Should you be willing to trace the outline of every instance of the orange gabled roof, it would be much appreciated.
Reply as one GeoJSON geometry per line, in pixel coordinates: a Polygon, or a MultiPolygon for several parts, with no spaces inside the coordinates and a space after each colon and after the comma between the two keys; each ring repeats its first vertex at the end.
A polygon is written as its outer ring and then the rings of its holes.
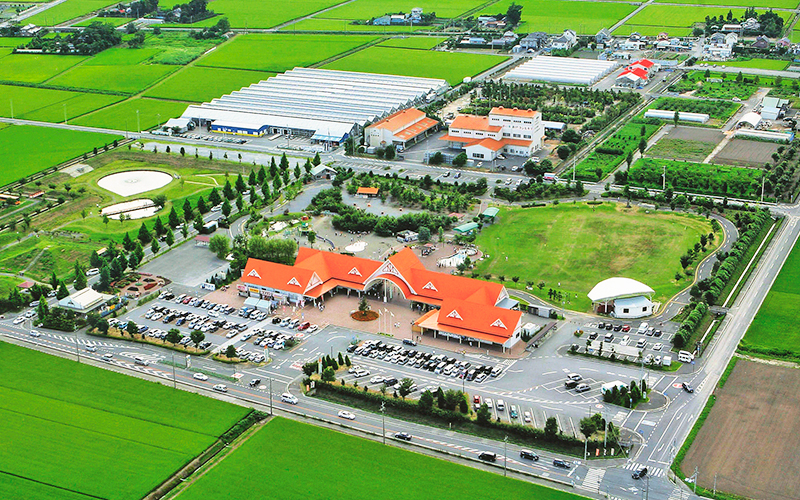
{"type": "Polygon", "coordinates": [[[477,145],[484,147],[493,151],[497,151],[503,148],[505,144],[504,141],[500,141],[490,138],[486,138],[471,144],[466,145],[469,147],[477,145]]]}
{"type": "Polygon", "coordinates": [[[414,268],[408,273],[404,273],[404,275],[416,292],[417,299],[423,302],[437,304],[448,299],[468,300],[489,306],[495,305],[503,290],[503,286],[498,283],[489,282],[422,269],[414,268]]]}
{"type": "Polygon", "coordinates": [[[379,187],[359,187],[356,194],[358,194],[377,195],[379,191],[379,187]]]}
{"type": "Polygon", "coordinates": [[[506,108],[501,106],[492,108],[490,114],[495,114],[505,116],[511,116],[518,117],[531,118],[537,115],[538,111],[530,109],[506,108]]]}
{"type": "Polygon", "coordinates": [[[477,142],[475,138],[470,138],[458,136],[454,136],[447,134],[439,138],[439,140],[447,141],[451,141],[467,143],[472,143],[477,142]]]}
{"type": "Polygon", "coordinates": [[[635,62],[631,65],[639,65],[649,69],[653,66],[655,66],[653,62],[647,59],[642,59],[640,60],[635,62]]]}
{"type": "Polygon", "coordinates": [[[344,286],[348,286],[357,289],[362,289],[367,278],[381,265],[379,261],[303,247],[300,247],[294,266],[316,271],[320,278],[326,282],[330,279],[338,280],[344,286]]]}
{"type": "Polygon", "coordinates": [[[242,275],[242,282],[295,293],[303,294],[315,275],[314,271],[293,266],[287,266],[282,264],[250,258],[247,262],[242,275]]]}
{"type": "Polygon", "coordinates": [[[402,109],[371,125],[367,128],[376,128],[394,131],[405,129],[426,116],[425,113],[415,108],[402,109]]]}
{"type": "Polygon", "coordinates": [[[521,311],[502,308],[480,304],[474,302],[452,299],[448,299],[443,302],[436,321],[443,330],[478,338],[487,338],[495,342],[501,339],[500,344],[513,335],[520,321],[522,315],[521,311]]]}
{"type": "Polygon", "coordinates": [[[406,141],[436,126],[439,122],[433,119],[427,117],[394,134],[398,139],[406,141]]]}
{"type": "Polygon", "coordinates": [[[497,132],[503,129],[499,126],[489,125],[489,120],[488,116],[458,115],[453,121],[449,128],[487,131],[492,132],[497,132]]]}
{"type": "Polygon", "coordinates": [[[531,145],[533,141],[531,140],[509,139],[503,139],[502,142],[507,145],[525,146],[527,147],[531,145]]]}

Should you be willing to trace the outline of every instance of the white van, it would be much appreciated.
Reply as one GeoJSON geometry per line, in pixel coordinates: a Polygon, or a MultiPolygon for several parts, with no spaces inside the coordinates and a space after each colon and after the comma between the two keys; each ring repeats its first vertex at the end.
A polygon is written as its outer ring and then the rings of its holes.
{"type": "Polygon", "coordinates": [[[137,355],[134,359],[135,364],[143,366],[147,366],[150,364],[148,360],[145,359],[138,356],[137,355]]]}
{"type": "Polygon", "coordinates": [[[679,351],[678,356],[678,360],[683,363],[690,363],[694,360],[694,355],[691,353],[687,351],[679,351]]]}
{"type": "Polygon", "coordinates": [[[649,326],[648,323],[645,322],[639,325],[637,332],[639,334],[644,334],[647,330],[649,326]]]}

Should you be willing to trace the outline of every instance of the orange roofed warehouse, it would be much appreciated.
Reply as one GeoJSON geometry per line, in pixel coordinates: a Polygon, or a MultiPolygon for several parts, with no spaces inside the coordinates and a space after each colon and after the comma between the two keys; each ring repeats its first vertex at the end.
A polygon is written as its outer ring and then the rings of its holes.
{"type": "Polygon", "coordinates": [[[359,295],[377,286],[384,286],[388,298],[390,291],[398,289],[407,300],[433,307],[413,324],[412,330],[418,334],[440,336],[464,342],[473,342],[479,345],[493,344],[506,350],[520,339],[522,312],[512,309],[518,303],[508,296],[504,285],[427,270],[410,248],[405,248],[383,262],[301,247],[293,266],[289,266],[250,258],[243,271],[242,281],[246,284],[251,295],[283,303],[290,302],[302,307],[307,302],[322,299],[326,293],[340,291],[355,292],[359,295]]]}

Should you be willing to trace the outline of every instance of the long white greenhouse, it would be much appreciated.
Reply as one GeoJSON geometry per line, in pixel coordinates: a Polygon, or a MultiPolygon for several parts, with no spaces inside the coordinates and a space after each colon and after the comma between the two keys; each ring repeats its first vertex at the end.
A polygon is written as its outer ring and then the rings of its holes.
{"type": "Polygon", "coordinates": [[[620,63],[616,61],[605,61],[601,60],[544,56],[535,56],[529,61],[508,72],[502,79],[506,80],[528,82],[538,81],[547,82],[555,82],[580,85],[592,85],[613,71],[620,63]]]}
{"type": "MultiPolygon", "coordinates": [[[[678,117],[680,121],[683,121],[699,123],[706,123],[709,119],[709,115],[700,113],[678,112],[678,117]]],[[[676,111],[670,110],[649,109],[645,113],[644,118],[655,118],[665,120],[673,120],[676,111]]]]}

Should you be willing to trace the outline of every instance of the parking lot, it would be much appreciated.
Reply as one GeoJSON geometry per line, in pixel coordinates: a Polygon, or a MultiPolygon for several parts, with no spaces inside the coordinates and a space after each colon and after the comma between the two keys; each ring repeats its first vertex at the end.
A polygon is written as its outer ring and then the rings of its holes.
{"type": "Polygon", "coordinates": [[[615,357],[625,359],[632,362],[640,361],[639,352],[643,354],[642,359],[646,365],[659,366],[663,361],[664,356],[670,356],[673,363],[678,361],[675,353],[670,352],[672,338],[675,332],[667,331],[675,327],[658,324],[651,325],[646,322],[641,323],[635,327],[618,321],[614,322],[607,321],[587,324],[584,329],[584,336],[574,341],[572,349],[578,352],[596,353],[600,350],[605,353],[614,353],[615,357]]]}

